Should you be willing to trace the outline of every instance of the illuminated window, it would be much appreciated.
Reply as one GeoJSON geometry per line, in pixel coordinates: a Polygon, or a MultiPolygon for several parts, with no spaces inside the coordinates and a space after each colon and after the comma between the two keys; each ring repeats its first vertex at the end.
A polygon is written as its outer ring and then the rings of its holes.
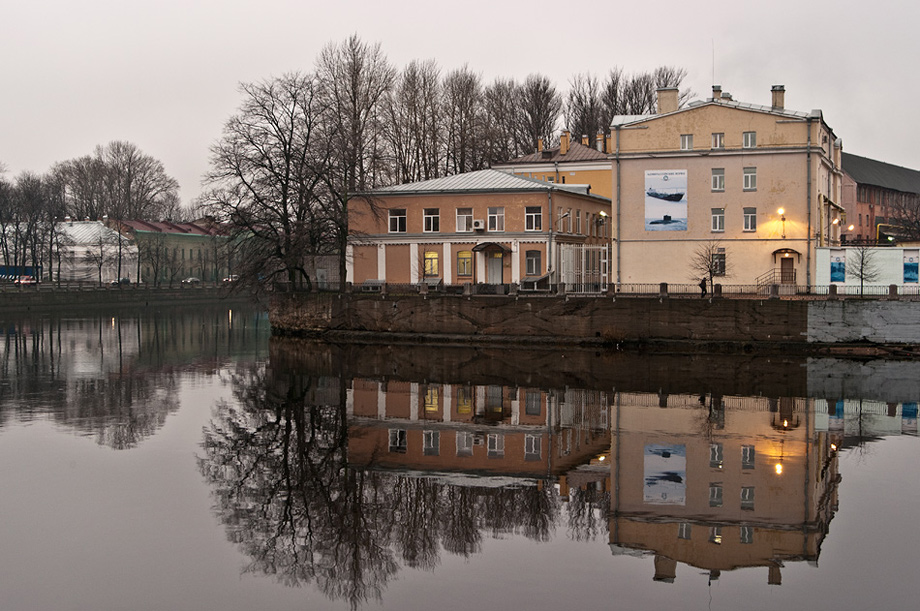
{"type": "Polygon", "coordinates": [[[439,275],[439,256],[437,252],[429,251],[424,252],[424,277],[435,277],[439,275]]]}
{"type": "Polygon", "coordinates": [[[472,251],[460,251],[457,255],[457,276],[472,276],[472,251]]]}
{"type": "Polygon", "coordinates": [[[710,530],[709,542],[715,544],[720,545],[722,542],[722,527],[719,526],[715,527],[711,527],[710,530]]]}
{"type": "Polygon", "coordinates": [[[435,387],[428,387],[425,393],[424,402],[424,408],[426,412],[436,412],[440,409],[439,398],[439,388],[435,387]]]}
{"type": "Polygon", "coordinates": [[[470,414],[472,411],[472,393],[470,387],[459,387],[457,390],[457,410],[458,414],[470,414]]]}

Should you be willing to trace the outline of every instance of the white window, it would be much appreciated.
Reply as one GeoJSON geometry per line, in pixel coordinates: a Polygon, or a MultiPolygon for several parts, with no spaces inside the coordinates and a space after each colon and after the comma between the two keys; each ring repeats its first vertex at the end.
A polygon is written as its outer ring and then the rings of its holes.
{"type": "Polygon", "coordinates": [[[740,539],[740,543],[745,544],[752,544],[754,531],[753,527],[749,526],[741,526],[739,535],[740,539]]]}
{"type": "Polygon", "coordinates": [[[535,250],[528,250],[525,255],[526,269],[526,276],[539,276],[542,272],[541,251],[535,250]]]}
{"type": "Polygon", "coordinates": [[[754,504],[755,488],[752,486],[746,486],[741,488],[741,509],[748,510],[754,510],[754,504]]]}
{"type": "Polygon", "coordinates": [[[712,133],[712,144],[711,149],[720,149],[724,148],[724,133],[712,133]]]}
{"type": "Polygon", "coordinates": [[[687,540],[691,539],[691,523],[687,522],[683,522],[678,525],[678,538],[687,540]]]}
{"type": "Polygon", "coordinates": [[[757,215],[756,208],[752,207],[745,207],[743,210],[743,217],[744,223],[743,227],[744,231],[756,231],[757,227],[757,220],[756,222],[757,215]]]}
{"type": "Polygon", "coordinates": [[[423,229],[424,232],[439,232],[439,209],[433,208],[423,210],[423,221],[424,222],[423,229]]]}
{"type": "Polygon", "coordinates": [[[435,251],[424,251],[423,277],[435,277],[439,276],[439,253],[435,251]]]}
{"type": "Polygon", "coordinates": [[[394,209],[389,211],[389,233],[404,233],[407,231],[406,226],[406,209],[394,209]]]}
{"type": "Polygon", "coordinates": [[[458,431],[456,434],[456,450],[457,456],[472,456],[473,451],[474,438],[472,432],[464,432],[458,431]]]}
{"type": "Polygon", "coordinates": [[[693,134],[682,134],[680,137],[680,150],[693,150],[693,134]]]}
{"type": "Polygon", "coordinates": [[[743,169],[743,189],[746,191],[753,191],[757,189],[757,172],[756,167],[747,167],[743,169]]]}
{"type": "Polygon", "coordinates": [[[754,469],[755,465],[755,445],[742,445],[742,469],[747,470],[754,469]]]}
{"type": "Polygon", "coordinates": [[[407,431],[404,429],[389,429],[389,452],[405,453],[407,449],[407,431]]]}
{"type": "Polygon", "coordinates": [[[711,185],[712,191],[718,191],[720,192],[725,190],[725,177],[724,168],[713,168],[711,175],[711,185]]]}
{"type": "Polygon", "coordinates": [[[525,460],[528,461],[539,460],[541,457],[541,439],[539,435],[527,434],[525,436],[525,460]]]}
{"type": "Polygon", "coordinates": [[[472,208],[457,208],[456,213],[456,232],[471,232],[473,229],[473,221],[472,208]]]}
{"type": "Polygon", "coordinates": [[[472,276],[472,251],[461,251],[457,253],[457,276],[472,276]]]}
{"type": "Polygon", "coordinates": [[[576,209],[575,214],[575,234],[582,234],[582,224],[581,211],[576,209]]]}
{"type": "Polygon", "coordinates": [[[423,450],[425,455],[435,456],[439,456],[440,438],[440,431],[423,431],[423,450]]]}
{"type": "Polygon", "coordinates": [[[525,394],[525,414],[531,416],[539,416],[542,412],[542,393],[538,390],[527,390],[525,394]]]}
{"type": "Polygon", "coordinates": [[[714,232],[724,232],[724,208],[711,208],[711,230],[714,232]]]}
{"type": "Polygon", "coordinates": [[[743,148],[756,148],[756,132],[749,131],[747,132],[743,132],[743,148]]]}
{"type": "Polygon", "coordinates": [[[723,489],[721,483],[710,483],[709,490],[709,503],[710,507],[721,507],[723,500],[723,489]]]}
{"type": "Polygon", "coordinates": [[[525,231],[542,231],[542,208],[538,206],[533,207],[525,207],[525,231]]]}
{"type": "Polygon", "coordinates": [[[710,467],[719,468],[723,467],[723,443],[710,443],[710,467]]]}
{"type": "Polygon", "coordinates": [[[503,457],[504,455],[504,438],[502,434],[489,434],[487,438],[487,443],[488,457],[492,458],[503,457]]]}
{"type": "Polygon", "coordinates": [[[504,231],[504,207],[488,207],[488,231],[504,231]]]}

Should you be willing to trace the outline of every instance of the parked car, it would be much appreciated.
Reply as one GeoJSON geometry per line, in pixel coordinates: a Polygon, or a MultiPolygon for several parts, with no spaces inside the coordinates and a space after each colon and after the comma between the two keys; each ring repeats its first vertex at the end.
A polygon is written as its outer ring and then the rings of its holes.
{"type": "Polygon", "coordinates": [[[234,274],[232,274],[227,277],[223,278],[222,282],[228,283],[229,282],[235,282],[239,280],[239,276],[234,274]]]}
{"type": "Polygon", "coordinates": [[[130,278],[122,278],[114,280],[111,281],[111,285],[115,286],[116,285],[127,285],[131,284],[131,282],[130,278]]]}
{"type": "Polygon", "coordinates": [[[201,282],[200,278],[194,277],[188,277],[180,281],[182,284],[186,284],[191,285],[200,284],[201,282]]]}
{"type": "Polygon", "coordinates": [[[37,279],[33,276],[29,275],[22,275],[17,278],[14,282],[14,284],[19,285],[37,285],[38,283],[37,279]]]}

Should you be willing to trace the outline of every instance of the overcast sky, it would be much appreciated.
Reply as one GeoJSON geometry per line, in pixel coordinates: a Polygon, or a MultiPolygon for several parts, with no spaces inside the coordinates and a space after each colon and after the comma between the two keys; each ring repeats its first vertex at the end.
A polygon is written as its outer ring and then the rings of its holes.
{"type": "Polygon", "coordinates": [[[240,104],[238,85],[296,70],[311,71],[321,47],[356,33],[366,42],[378,42],[393,65],[400,69],[413,59],[436,59],[443,72],[466,65],[489,82],[496,77],[523,77],[541,71],[565,90],[573,73],[592,72],[602,78],[615,65],[629,72],[650,70],[665,63],[686,68],[696,98],[709,97],[714,80],[739,101],[769,105],[771,85],[786,85],[786,108],[807,111],[818,107],[844,144],[844,151],[920,170],[917,121],[920,7],[905,1],[776,0],[756,3],[737,0],[630,2],[583,0],[579,2],[476,0],[462,2],[337,0],[323,3],[301,0],[3,0],[0,21],[0,160],[11,179],[24,170],[45,173],[53,163],[88,154],[99,144],[125,139],[163,162],[167,172],[179,180],[184,204],[199,194],[201,176],[208,168],[208,147],[220,137],[222,125],[240,104]]]}

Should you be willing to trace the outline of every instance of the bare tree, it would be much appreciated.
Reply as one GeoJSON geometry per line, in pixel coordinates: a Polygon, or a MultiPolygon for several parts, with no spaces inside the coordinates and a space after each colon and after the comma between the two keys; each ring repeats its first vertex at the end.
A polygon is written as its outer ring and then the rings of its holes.
{"type": "Polygon", "coordinates": [[[558,126],[562,108],[562,99],[556,88],[545,75],[532,74],[527,77],[520,90],[520,98],[518,126],[518,144],[522,149],[532,149],[541,138],[547,146],[549,145],[558,126]]]}
{"type": "Polygon", "coordinates": [[[688,262],[692,279],[701,278],[707,281],[711,292],[715,277],[727,278],[732,276],[730,262],[727,256],[727,250],[720,240],[710,240],[699,244],[688,262]]]}
{"type": "Polygon", "coordinates": [[[395,86],[386,96],[384,105],[386,118],[384,131],[388,147],[391,166],[391,182],[398,184],[430,179],[440,176],[442,152],[442,127],[440,123],[441,111],[438,101],[441,97],[439,69],[433,60],[423,62],[413,61],[400,73],[395,86]]]}
{"type": "Polygon", "coordinates": [[[609,130],[610,122],[605,122],[604,106],[602,101],[600,84],[595,76],[587,73],[575,75],[570,82],[570,88],[565,108],[566,126],[576,135],[585,135],[589,137],[589,142],[593,143],[597,133],[605,133],[609,130]]]}
{"type": "Polygon", "coordinates": [[[852,270],[851,274],[860,281],[860,297],[864,292],[864,288],[865,284],[875,282],[880,277],[880,272],[875,260],[875,252],[874,248],[867,246],[861,246],[849,249],[846,249],[851,253],[847,258],[847,266],[852,270]]]}
{"type": "Polygon", "coordinates": [[[481,152],[478,148],[479,139],[481,82],[479,75],[475,74],[465,66],[448,74],[443,85],[442,111],[445,131],[445,174],[455,174],[483,168],[481,152]]]}
{"type": "Polygon", "coordinates": [[[517,128],[516,124],[520,111],[520,88],[514,79],[496,79],[492,84],[484,89],[482,97],[483,123],[482,129],[485,159],[490,163],[502,162],[533,151],[534,143],[529,143],[523,147],[516,136],[517,128]]]}

